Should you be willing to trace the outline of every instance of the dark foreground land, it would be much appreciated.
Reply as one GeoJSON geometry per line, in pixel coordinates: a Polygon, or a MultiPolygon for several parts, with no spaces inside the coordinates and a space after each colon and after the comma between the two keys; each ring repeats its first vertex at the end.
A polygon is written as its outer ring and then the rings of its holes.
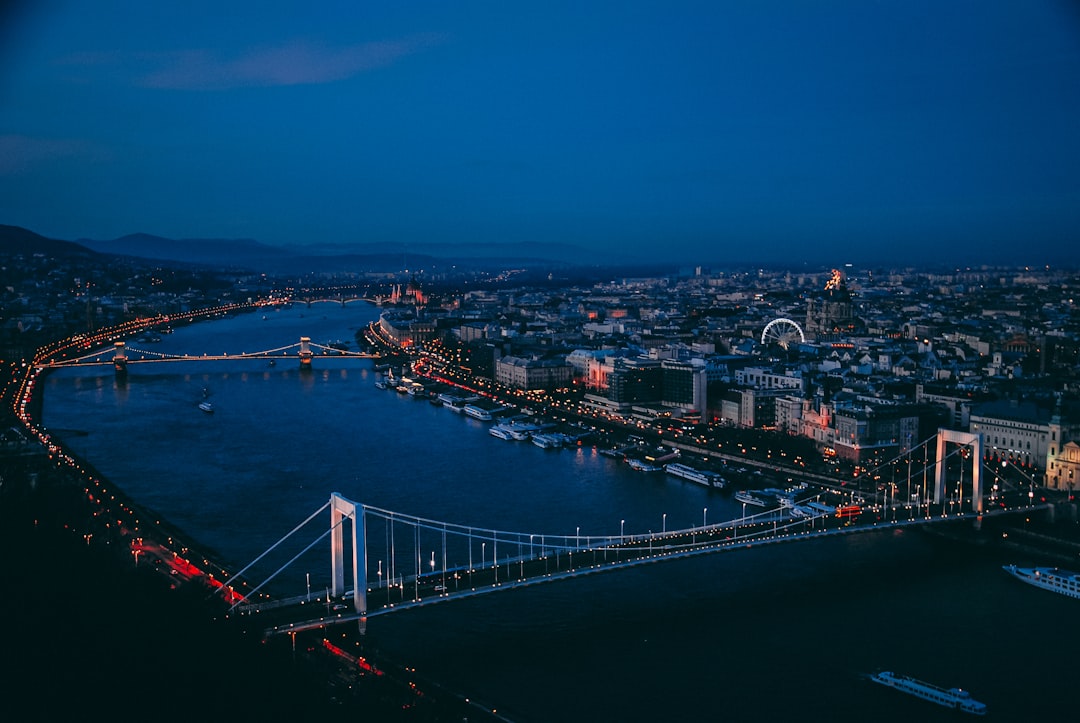
{"type": "Polygon", "coordinates": [[[220,616],[220,604],[210,601],[203,585],[177,586],[150,565],[136,566],[128,549],[98,533],[86,538],[87,530],[102,529],[100,520],[89,519],[90,510],[81,486],[69,473],[42,459],[0,457],[0,560],[4,582],[0,600],[5,671],[0,677],[0,700],[13,721],[93,720],[123,718],[158,721],[219,719],[316,720],[331,715],[374,721],[478,721],[486,718],[452,696],[425,695],[388,667],[379,677],[325,652],[317,640],[297,641],[295,653],[287,639],[264,642],[257,631],[246,631],[220,616]]]}

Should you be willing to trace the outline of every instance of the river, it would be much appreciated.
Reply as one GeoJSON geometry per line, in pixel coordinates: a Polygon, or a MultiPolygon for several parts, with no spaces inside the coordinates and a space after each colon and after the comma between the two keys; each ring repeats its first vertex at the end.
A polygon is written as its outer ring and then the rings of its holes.
{"type": "MultiPolygon", "coordinates": [[[[969,688],[997,720],[1072,719],[1075,710],[1069,680],[1074,671],[1078,602],[1024,585],[1002,573],[1001,564],[1046,562],[1005,556],[998,548],[959,546],[911,530],[767,547],[649,565],[371,618],[367,633],[381,648],[425,675],[522,721],[644,721],[685,719],[851,721],[953,720],[951,712],[863,681],[860,674],[888,668],[943,685],[969,688]]],[[[43,424],[140,504],[162,515],[239,569],[289,532],[337,491],[350,499],[399,512],[480,527],[561,535],[637,533],[738,517],[739,505],[722,493],[662,475],[638,474],[588,446],[555,452],[491,437],[486,424],[373,386],[377,377],[370,360],[317,355],[312,373],[300,373],[295,355],[270,364],[264,360],[132,364],[122,385],[107,366],[62,369],[45,377],[43,424]],[[216,412],[204,415],[196,406],[207,395],[216,412]]],[[[288,346],[306,335],[318,343],[349,339],[379,313],[371,305],[322,303],[181,326],[156,343],[128,342],[156,353],[242,353],[288,346]]],[[[329,560],[307,556],[274,582],[296,594],[309,579],[318,590],[329,580],[329,560]]]]}

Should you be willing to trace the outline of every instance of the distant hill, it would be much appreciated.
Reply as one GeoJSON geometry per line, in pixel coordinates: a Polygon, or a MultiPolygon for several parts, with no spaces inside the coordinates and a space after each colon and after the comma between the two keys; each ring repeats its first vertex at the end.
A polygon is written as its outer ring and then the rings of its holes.
{"type": "Polygon", "coordinates": [[[273,246],[250,239],[170,239],[143,233],[137,233],[111,240],[78,239],[78,243],[103,253],[185,263],[239,267],[274,273],[336,272],[345,270],[394,272],[407,268],[427,268],[452,266],[486,268],[511,264],[566,266],[571,258],[583,256],[580,250],[560,244],[545,245],[523,244],[324,244],[273,246]]]}
{"type": "Polygon", "coordinates": [[[566,244],[475,243],[457,244],[401,244],[395,243],[325,244],[274,246],[251,239],[172,239],[145,233],[136,233],[109,240],[80,238],[73,242],[48,239],[21,227],[0,225],[0,250],[11,253],[98,254],[132,257],[164,262],[243,269],[276,274],[297,274],[351,271],[368,272],[396,272],[406,269],[444,270],[450,267],[478,269],[491,269],[517,266],[535,269],[554,269],[602,263],[602,258],[566,244]]]}
{"type": "Polygon", "coordinates": [[[111,240],[78,239],[78,243],[102,253],[187,263],[247,266],[257,266],[262,262],[287,257],[293,255],[279,247],[270,246],[251,239],[170,239],[143,233],[135,233],[111,240]]]}
{"type": "Polygon", "coordinates": [[[0,224],[0,253],[30,255],[36,253],[43,253],[53,256],[92,256],[97,255],[93,250],[80,244],[62,240],[50,239],[21,227],[0,224]]]}

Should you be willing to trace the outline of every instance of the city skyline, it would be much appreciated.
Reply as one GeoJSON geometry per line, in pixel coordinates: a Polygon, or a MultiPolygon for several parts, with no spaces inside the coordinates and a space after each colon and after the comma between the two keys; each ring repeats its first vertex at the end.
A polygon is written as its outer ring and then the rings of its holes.
{"type": "Polygon", "coordinates": [[[682,262],[848,261],[866,263],[918,260],[1030,264],[1070,262],[1080,219],[1080,141],[1073,130],[1080,113],[1080,14],[1065,3],[831,3],[827,6],[779,1],[761,4],[573,5],[422,4],[403,9],[350,6],[295,17],[254,6],[159,8],[67,2],[6,11],[0,58],[0,221],[60,239],[108,239],[141,232],[172,238],[252,238],[267,244],[566,244],[638,261],[662,255],[682,262]]]}

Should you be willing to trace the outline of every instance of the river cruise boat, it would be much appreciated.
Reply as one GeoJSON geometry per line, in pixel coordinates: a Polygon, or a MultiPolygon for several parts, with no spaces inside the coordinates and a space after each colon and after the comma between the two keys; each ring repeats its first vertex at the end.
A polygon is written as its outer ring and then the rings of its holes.
{"type": "Polygon", "coordinates": [[[684,479],[713,488],[722,488],[725,482],[722,476],[715,472],[703,470],[699,470],[684,464],[678,463],[669,463],[664,466],[665,471],[670,475],[684,479]]]}
{"type": "Polygon", "coordinates": [[[495,425],[489,428],[489,435],[506,440],[512,440],[513,438],[509,429],[502,425],[495,425]]]}
{"type": "Polygon", "coordinates": [[[633,470],[643,472],[657,472],[662,471],[663,468],[635,458],[627,458],[627,463],[633,470]]]}
{"type": "Polygon", "coordinates": [[[477,396],[461,396],[451,393],[441,393],[435,398],[440,401],[444,407],[456,413],[463,413],[464,407],[470,403],[478,400],[477,396]]]}
{"type": "Polygon", "coordinates": [[[198,408],[203,412],[212,414],[214,412],[214,408],[211,402],[207,401],[203,401],[198,404],[198,408]]]}
{"type": "Polygon", "coordinates": [[[742,503],[760,507],[764,507],[768,506],[768,501],[764,498],[757,495],[749,491],[741,490],[735,493],[734,498],[737,501],[742,503]]]}
{"type": "Polygon", "coordinates": [[[968,692],[959,688],[952,688],[946,689],[900,674],[889,671],[884,671],[868,676],[871,681],[920,698],[939,705],[970,714],[981,716],[985,715],[987,710],[986,705],[973,699],[968,692]]]}
{"type": "Polygon", "coordinates": [[[1080,574],[1054,567],[1039,567],[1025,568],[1014,565],[1007,565],[1002,568],[1015,577],[1034,586],[1062,594],[1075,599],[1080,599],[1080,574]]]}
{"type": "Polygon", "coordinates": [[[407,391],[408,394],[415,399],[421,399],[426,398],[430,395],[428,391],[422,384],[414,383],[408,386],[407,391]]]}
{"type": "Polygon", "coordinates": [[[541,425],[529,422],[519,421],[517,418],[500,424],[510,436],[511,439],[522,441],[528,440],[532,434],[540,431],[541,425]]]}
{"type": "Polygon", "coordinates": [[[468,404],[463,407],[464,414],[473,418],[484,421],[489,421],[493,419],[492,411],[476,405],[468,404]]]}
{"type": "Polygon", "coordinates": [[[533,444],[543,449],[557,449],[561,447],[563,443],[562,438],[557,434],[535,433],[531,435],[531,440],[533,444]]]}

